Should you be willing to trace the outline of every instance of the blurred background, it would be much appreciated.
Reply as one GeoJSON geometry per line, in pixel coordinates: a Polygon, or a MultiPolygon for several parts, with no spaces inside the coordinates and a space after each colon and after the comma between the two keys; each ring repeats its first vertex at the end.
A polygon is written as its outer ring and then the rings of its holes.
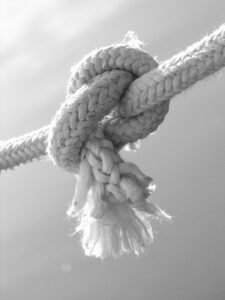
{"type": "MultiPolygon", "coordinates": [[[[150,136],[142,142],[140,150],[136,153],[122,151],[122,157],[138,164],[143,171],[153,177],[157,187],[152,199],[174,217],[172,224],[159,224],[154,221],[155,240],[142,256],[138,258],[133,255],[125,256],[118,260],[108,259],[103,261],[84,256],[79,241],[79,236],[70,237],[73,227],[66,219],[66,211],[73,196],[75,180],[73,176],[45,161],[32,163],[0,174],[0,300],[55,300],[90,299],[107,300],[116,299],[133,300],[137,299],[170,300],[225,300],[225,294],[225,192],[224,188],[225,170],[224,156],[225,146],[225,72],[221,71],[178,96],[172,101],[169,114],[155,135],[150,136]]],[[[61,0],[55,1],[1,0],[0,15],[0,139],[4,140],[31,131],[48,124],[65,97],[66,84],[70,73],[70,67],[95,48],[121,41],[128,30],[134,30],[145,44],[145,49],[161,61],[175,54],[212,31],[225,21],[225,2],[220,0],[157,0],[110,0],[84,1],[61,0]]]]}

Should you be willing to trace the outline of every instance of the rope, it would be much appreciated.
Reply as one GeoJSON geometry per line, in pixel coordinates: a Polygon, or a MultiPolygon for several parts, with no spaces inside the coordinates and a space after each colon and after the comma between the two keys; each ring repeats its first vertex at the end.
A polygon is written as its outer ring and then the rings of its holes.
{"type": "MultiPolygon", "coordinates": [[[[137,139],[146,137],[149,133],[154,132],[157,128],[157,117],[162,118],[162,108],[151,104],[169,99],[200,80],[222,68],[225,63],[224,46],[225,34],[225,25],[223,25],[211,34],[205,37],[200,41],[192,45],[185,50],[162,63],[155,70],[148,73],[133,81],[124,97],[120,106],[120,111],[124,117],[129,113],[135,115],[142,113],[139,118],[131,119],[129,124],[121,117],[112,117],[107,120],[104,130],[107,136],[110,136],[111,140],[118,145],[136,141],[137,139]],[[137,124],[137,120],[139,126],[129,126],[132,121],[137,124]],[[132,133],[127,137],[126,133],[132,128],[132,133]],[[145,111],[150,109],[153,112],[145,111]],[[140,124],[145,124],[145,126],[140,126],[140,124]]],[[[49,127],[46,126],[38,130],[0,144],[0,170],[8,169],[46,155],[47,139],[49,127]]],[[[115,46],[100,49],[96,61],[102,58],[102,65],[107,64],[104,59],[110,60],[113,56],[107,53],[106,49],[113,50],[115,46]]],[[[94,74],[99,74],[98,70],[100,63],[96,65],[94,74]]],[[[92,55],[91,63],[95,66],[94,56],[92,55]]],[[[82,78],[77,85],[77,87],[82,84],[82,78]]],[[[107,70],[106,66],[102,71],[107,70]]],[[[77,78],[73,78],[75,83],[77,78]]]]}
{"type": "Polygon", "coordinates": [[[122,160],[118,152],[125,144],[134,142],[145,137],[150,133],[155,131],[162,122],[168,111],[171,98],[202,79],[222,68],[225,64],[225,24],[220,28],[185,50],[159,65],[155,60],[140,48],[140,42],[136,39],[96,50],[86,57],[73,68],[69,81],[66,100],[59,109],[50,125],[16,139],[10,140],[0,145],[0,170],[7,169],[43,156],[47,154],[55,164],[77,176],[77,182],[74,196],[71,207],[68,211],[68,216],[80,218],[80,222],[76,230],[82,234],[82,244],[86,254],[102,258],[110,255],[119,256],[125,252],[141,253],[153,238],[149,217],[169,221],[171,217],[148,199],[154,189],[151,178],[144,175],[137,166],[122,160]]]}
{"type": "Polygon", "coordinates": [[[30,162],[43,156],[46,155],[47,139],[49,128],[49,126],[45,126],[45,127],[16,138],[11,139],[5,142],[1,142],[0,147],[0,170],[12,168],[21,164],[24,164],[30,161],[30,162]]]}

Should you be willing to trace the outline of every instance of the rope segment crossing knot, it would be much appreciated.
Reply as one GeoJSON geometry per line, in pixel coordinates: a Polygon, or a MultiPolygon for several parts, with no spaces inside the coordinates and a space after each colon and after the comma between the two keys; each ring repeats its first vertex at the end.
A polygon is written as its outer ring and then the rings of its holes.
{"type": "Polygon", "coordinates": [[[134,252],[136,254],[140,254],[153,237],[150,221],[152,217],[162,220],[170,220],[170,216],[149,200],[150,196],[154,188],[151,178],[144,175],[136,165],[123,161],[118,152],[125,144],[132,143],[154,131],[163,120],[169,108],[169,100],[152,104],[147,110],[142,108],[145,98],[132,99],[136,106],[127,105],[126,98],[131,99],[137,78],[156,68],[158,64],[154,59],[141,49],[138,40],[132,41],[99,49],[93,52],[73,68],[68,87],[66,101],[62,104],[50,126],[48,137],[48,152],[55,164],[68,171],[76,174],[77,179],[74,198],[67,215],[79,218],[79,224],[76,229],[82,236],[81,241],[86,254],[103,258],[111,255],[117,257],[124,253],[134,252]]]}

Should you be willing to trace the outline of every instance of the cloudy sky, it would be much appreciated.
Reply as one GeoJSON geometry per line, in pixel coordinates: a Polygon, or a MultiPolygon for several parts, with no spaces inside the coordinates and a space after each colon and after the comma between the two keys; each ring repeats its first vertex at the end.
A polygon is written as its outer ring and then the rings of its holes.
{"type": "MultiPolygon", "coordinates": [[[[121,151],[124,159],[137,163],[144,172],[154,178],[157,188],[152,199],[174,217],[172,224],[153,224],[156,233],[154,242],[141,257],[125,256],[119,260],[108,259],[103,261],[87,257],[83,254],[78,237],[71,238],[72,225],[66,220],[65,213],[74,191],[75,178],[47,161],[37,162],[1,174],[0,187],[0,259],[0,295],[2,300],[55,300],[90,299],[106,300],[120,299],[187,300],[191,299],[206,300],[224,300],[225,290],[225,232],[225,192],[224,188],[225,170],[224,156],[225,142],[225,84],[225,72],[223,71],[200,83],[172,100],[169,114],[155,135],[150,136],[143,141],[137,153],[121,151]]],[[[48,124],[65,96],[65,90],[71,66],[95,48],[121,41],[128,30],[134,30],[144,42],[145,50],[162,61],[214,30],[225,21],[225,2],[220,0],[157,0],[127,0],[93,1],[60,0],[54,1],[0,0],[0,128],[1,140],[20,135],[48,124]]]]}

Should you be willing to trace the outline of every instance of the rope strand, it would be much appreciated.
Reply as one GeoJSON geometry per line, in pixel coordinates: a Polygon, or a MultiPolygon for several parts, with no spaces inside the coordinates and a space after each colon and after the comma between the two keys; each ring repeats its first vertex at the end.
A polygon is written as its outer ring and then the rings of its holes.
{"type": "Polygon", "coordinates": [[[223,25],[210,35],[206,36],[201,40],[188,47],[188,48],[162,63],[154,70],[145,74],[131,83],[128,89],[120,107],[120,112],[124,115],[136,115],[144,111],[154,104],[161,101],[165,101],[178,94],[193,85],[197,82],[214,73],[225,66],[225,25],[223,25]],[[142,99],[138,103],[136,99],[142,99]]]}
{"type": "MultiPolygon", "coordinates": [[[[119,109],[120,117],[109,117],[104,123],[104,131],[107,136],[110,136],[116,146],[121,146],[129,142],[133,142],[138,139],[143,138],[148,134],[156,130],[158,125],[163,121],[164,117],[162,106],[153,106],[154,103],[165,101],[193,85],[200,80],[224,67],[225,63],[225,25],[222,26],[205,38],[189,47],[184,51],[174,56],[168,60],[162,63],[155,69],[143,75],[132,82],[126,92],[125,96],[119,109]],[[138,118],[130,118],[129,125],[126,121],[126,116],[138,116],[138,118]],[[145,126],[136,126],[139,124],[145,124],[145,126]]],[[[5,142],[1,142],[0,147],[0,171],[6,169],[15,167],[46,155],[47,142],[49,126],[46,126],[40,129],[22,136],[5,142]]],[[[113,46],[107,50],[103,49],[98,50],[99,56],[105,58],[114,50],[113,46]]],[[[168,110],[168,103],[164,104],[165,115],[168,110]]],[[[77,88],[81,85],[82,79],[80,82],[76,81],[77,88]]],[[[72,87],[68,88],[71,92],[72,87]]]]}
{"type": "Polygon", "coordinates": [[[0,147],[0,170],[8,169],[12,169],[15,167],[40,158],[46,155],[47,141],[49,126],[45,126],[35,131],[28,133],[17,138],[13,138],[5,142],[1,142],[0,147]]]}

